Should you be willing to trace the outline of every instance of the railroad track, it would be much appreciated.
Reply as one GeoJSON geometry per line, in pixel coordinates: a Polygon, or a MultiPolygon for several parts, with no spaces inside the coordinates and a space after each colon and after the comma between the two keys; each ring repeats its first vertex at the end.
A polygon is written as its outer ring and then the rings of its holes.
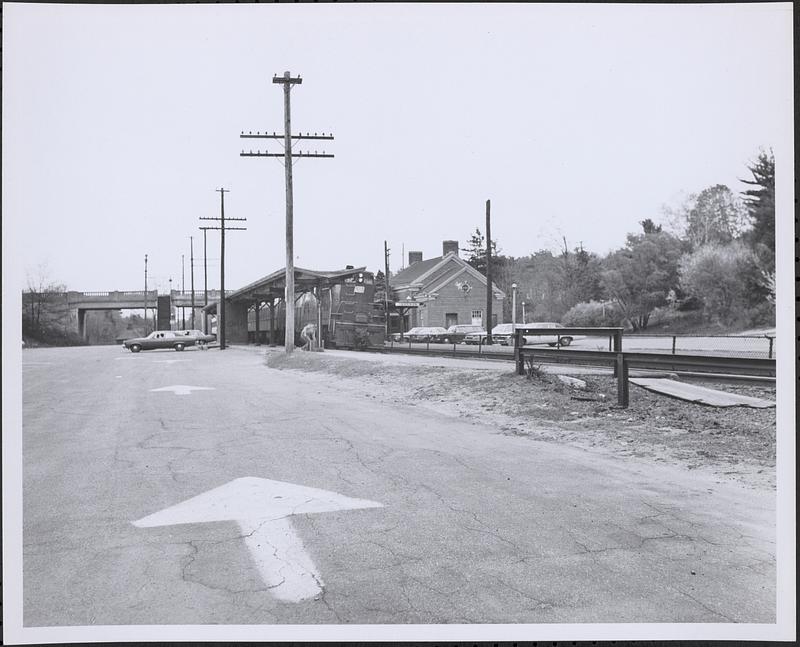
{"type": "Polygon", "coordinates": [[[435,347],[402,347],[398,345],[378,350],[382,352],[439,357],[474,359],[487,359],[511,361],[516,363],[518,372],[522,374],[525,362],[590,366],[614,367],[614,374],[621,355],[628,368],[664,371],[687,375],[703,375],[716,378],[733,378],[744,380],[762,381],[776,378],[776,359],[699,354],[674,354],[663,352],[607,351],[549,348],[522,347],[515,352],[495,350],[481,350],[477,352],[462,349],[435,347]]]}

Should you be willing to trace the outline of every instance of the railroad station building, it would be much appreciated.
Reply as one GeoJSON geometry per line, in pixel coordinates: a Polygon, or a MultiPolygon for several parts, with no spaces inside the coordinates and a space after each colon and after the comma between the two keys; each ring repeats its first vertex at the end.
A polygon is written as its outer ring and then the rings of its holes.
{"type": "MultiPolygon", "coordinates": [[[[286,288],[285,267],[232,292],[226,291],[225,304],[225,324],[226,342],[235,344],[258,343],[283,343],[285,324],[285,306],[284,301],[286,288]]],[[[331,315],[332,296],[336,296],[341,283],[365,271],[365,267],[348,266],[344,269],[332,271],[311,270],[298,267],[294,267],[295,296],[295,324],[297,329],[308,323],[318,324],[323,340],[327,333],[327,325],[331,315]]],[[[203,311],[206,316],[217,317],[219,305],[218,299],[204,307],[203,311]]],[[[209,329],[218,334],[215,321],[209,329]]]]}
{"type": "MultiPolygon", "coordinates": [[[[441,326],[446,328],[456,324],[473,324],[486,326],[486,300],[487,278],[459,256],[458,241],[445,240],[442,247],[442,256],[424,260],[421,252],[411,251],[408,255],[408,266],[389,279],[395,303],[402,303],[408,306],[398,308],[403,318],[403,330],[418,326],[441,326]]],[[[506,295],[493,283],[492,321],[491,326],[501,323],[503,301],[506,295]]],[[[399,329],[399,320],[391,329],[399,329]]]]}

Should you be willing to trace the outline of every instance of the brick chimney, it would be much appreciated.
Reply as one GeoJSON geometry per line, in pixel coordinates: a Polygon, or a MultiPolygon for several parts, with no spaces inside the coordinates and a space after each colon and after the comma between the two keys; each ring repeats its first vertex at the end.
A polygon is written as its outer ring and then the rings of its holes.
{"type": "Polygon", "coordinates": [[[443,244],[443,256],[447,255],[448,253],[453,252],[457,257],[459,254],[459,246],[458,241],[452,240],[444,240],[442,246],[443,244]]]}
{"type": "Polygon", "coordinates": [[[423,256],[421,251],[409,251],[408,258],[408,266],[412,265],[417,262],[423,261],[423,256]]]}

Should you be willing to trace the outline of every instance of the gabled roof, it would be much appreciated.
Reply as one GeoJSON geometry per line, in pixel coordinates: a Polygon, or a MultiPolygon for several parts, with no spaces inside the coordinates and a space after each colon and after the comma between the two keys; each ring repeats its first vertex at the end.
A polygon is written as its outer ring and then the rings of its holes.
{"type": "MultiPolygon", "coordinates": [[[[392,289],[400,289],[412,285],[425,285],[426,280],[449,261],[455,261],[460,267],[445,277],[439,277],[435,285],[427,286],[432,290],[440,287],[448,282],[457,275],[466,272],[486,285],[486,277],[455,253],[449,253],[443,256],[417,262],[391,278],[389,282],[392,289]]],[[[493,281],[493,290],[504,298],[505,294],[493,281]]]]}
{"type": "Polygon", "coordinates": [[[414,283],[416,279],[435,267],[443,260],[443,257],[438,257],[416,262],[390,278],[390,286],[393,287],[414,283]]]}

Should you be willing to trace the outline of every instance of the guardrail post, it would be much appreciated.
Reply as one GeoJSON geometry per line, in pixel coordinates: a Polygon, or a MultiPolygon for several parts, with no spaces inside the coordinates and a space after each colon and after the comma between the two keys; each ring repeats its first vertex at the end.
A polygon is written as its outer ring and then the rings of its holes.
{"type": "MultiPolygon", "coordinates": [[[[622,333],[620,328],[614,332],[613,337],[613,352],[620,353],[622,352],[622,333]]],[[[613,376],[618,378],[618,367],[616,362],[613,367],[613,376]]]]}
{"type": "Polygon", "coordinates": [[[479,338],[479,342],[478,355],[482,354],[481,353],[483,339],[480,335],[479,338]]]}
{"type": "Polygon", "coordinates": [[[676,337],[674,334],[672,337],[672,354],[675,355],[676,351],[676,337]]]}
{"type": "Polygon", "coordinates": [[[456,354],[456,342],[454,342],[453,345],[453,355],[455,358],[456,354]]]}
{"type": "Polygon", "coordinates": [[[518,375],[525,375],[524,360],[524,355],[521,349],[515,349],[515,353],[516,371],[518,375]]]}
{"type": "Polygon", "coordinates": [[[773,357],[773,353],[774,337],[769,337],[769,348],[768,359],[772,359],[773,357]]]}
{"type": "Polygon", "coordinates": [[[620,407],[625,408],[629,407],[628,365],[622,353],[618,353],[615,366],[617,377],[618,403],[620,407]]]}

